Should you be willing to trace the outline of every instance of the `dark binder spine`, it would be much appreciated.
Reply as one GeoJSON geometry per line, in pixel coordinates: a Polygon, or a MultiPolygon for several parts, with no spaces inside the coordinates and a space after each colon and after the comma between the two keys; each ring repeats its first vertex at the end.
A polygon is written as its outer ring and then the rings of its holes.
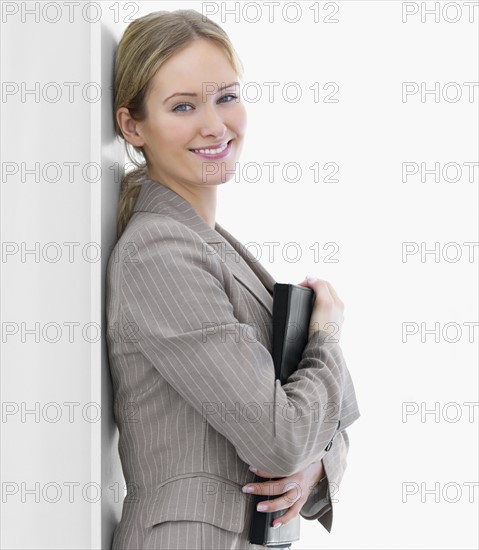
{"type": "MultiPolygon", "coordinates": [[[[288,375],[283,369],[283,361],[293,328],[298,332],[297,319],[293,321],[294,327],[291,327],[292,302],[294,289],[297,285],[275,283],[273,293],[273,325],[272,354],[275,371],[275,380],[280,380],[281,384],[285,383],[288,375]]],[[[249,540],[252,544],[257,544],[277,548],[290,548],[291,542],[268,543],[268,532],[272,527],[272,522],[277,518],[285,514],[288,509],[272,512],[258,512],[256,508],[257,504],[262,501],[275,499],[278,495],[253,495],[253,514],[250,527],[249,540]]],[[[269,479],[256,476],[253,483],[257,483],[274,480],[274,478],[269,479]]],[[[305,294],[309,295],[314,294],[310,289],[304,289],[305,294]]],[[[298,338],[297,332],[294,337],[298,338]]],[[[303,286],[298,288],[303,290],[303,286]]]]}
{"type": "Polygon", "coordinates": [[[291,295],[291,288],[289,284],[276,283],[274,287],[273,298],[273,326],[272,349],[272,354],[275,371],[275,379],[281,379],[281,367],[284,350],[286,344],[287,330],[288,332],[287,321],[289,316],[291,295]],[[287,307],[280,307],[281,304],[285,304],[287,307]]]}

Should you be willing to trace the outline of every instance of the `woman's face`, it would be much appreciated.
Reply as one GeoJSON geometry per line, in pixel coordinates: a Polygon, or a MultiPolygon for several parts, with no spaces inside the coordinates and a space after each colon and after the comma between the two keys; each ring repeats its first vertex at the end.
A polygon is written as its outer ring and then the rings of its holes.
{"type": "Polygon", "coordinates": [[[137,124],[137,131],[144,140],[143,148],[150,162],[150,177],[167,185],[214,185],[225,182],[232,177],[242,148],[247,119],[245,107],[240,99],[239,78],[220,47],[200,38],[168,59],[157,72],[146,100],[147,120],[137,124]],[[230,141],[226,150],[213,153],[212,149],[221,149],[230,141]],[[211,149],[203,153],[193,152],[192,149],[211,149]]]}

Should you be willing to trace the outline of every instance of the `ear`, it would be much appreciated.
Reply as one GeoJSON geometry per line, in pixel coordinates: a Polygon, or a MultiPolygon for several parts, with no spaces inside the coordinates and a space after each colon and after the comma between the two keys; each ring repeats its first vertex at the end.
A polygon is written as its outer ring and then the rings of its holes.
{"type": "Polygon", "coordinates": [[[117,123],[121,130],[124,138],[127,141],[132,145],[138,147],[142,147],[145,142],[141,135],[141,131],[140,124],[132,118],[127,107],[122,107],[117,110],[116,117],[117,123]]]}

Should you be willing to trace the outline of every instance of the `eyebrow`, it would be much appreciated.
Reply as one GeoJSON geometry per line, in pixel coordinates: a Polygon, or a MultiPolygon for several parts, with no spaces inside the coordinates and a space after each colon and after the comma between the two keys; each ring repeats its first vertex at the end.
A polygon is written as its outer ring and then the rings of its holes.
{"type": "MultiPolygon", "coordinates": [[[[177,92],[167,97],[163,102],[163,104],[167,102],[170,99],[175,96],[191,96],[195,97],[199,94],[195,93],[189,92],[177,92]]],[[[227,88],[231,87],[235,85],[239,85],[239,81],[238,83],[237,81],[230,84],[219,87],[216,93],[217,93],[227,88]]]]}

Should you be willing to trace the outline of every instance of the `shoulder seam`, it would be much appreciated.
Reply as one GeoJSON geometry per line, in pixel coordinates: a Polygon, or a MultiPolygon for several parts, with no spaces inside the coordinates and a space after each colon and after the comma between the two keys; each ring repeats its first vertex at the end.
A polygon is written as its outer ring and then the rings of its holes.
{"type": "MultiPolygon", "coordinates": [[[[178,220],[170,216],[165,215],[147,211],[136,211],[142,213],[151,214],[154,216],[153,220],[156,221],[166,222],[164,221],[172,222],[172,226],[187,230],[188,233],[197,239],[203,241],[198,233],[185,224],[178,220]]],[[[142,230],[142,226],[133,232],[130,237],[137,235],[142,230]]]]}

